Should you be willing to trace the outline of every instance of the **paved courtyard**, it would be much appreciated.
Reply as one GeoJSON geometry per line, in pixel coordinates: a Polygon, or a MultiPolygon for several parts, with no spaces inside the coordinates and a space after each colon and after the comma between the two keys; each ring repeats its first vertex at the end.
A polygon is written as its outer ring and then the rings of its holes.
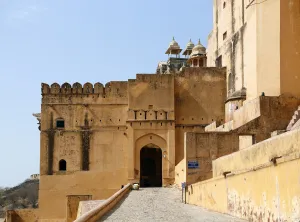
{"type": "Polygon", "coordinates": [[[199,221],[204,222],[241,222],[245,220],[236,219],[230,216],[209,211],[196,206],[181,203],[181,192],[175,188],[142,188],[138,191],[131,191],[123,201],[104,217],[98,221],[138,222],[142,221],[149,222],[157,221],[168,222],[195,222],[199,221]]]}

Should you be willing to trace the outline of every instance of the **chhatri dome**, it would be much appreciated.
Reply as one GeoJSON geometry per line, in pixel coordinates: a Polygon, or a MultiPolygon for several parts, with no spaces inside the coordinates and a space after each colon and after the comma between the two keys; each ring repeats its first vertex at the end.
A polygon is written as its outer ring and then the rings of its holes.
{"type": "Polygon", "coordinates": [[[195,45],[194,44],[191,40],[191,38],[187,44],[186,49],[193,49],[195,45]]]}
{"type": "Polygon", "coordinates": [[[191,52],[190,56],[188,60],[188,65],[189,63],[191,67],[206,67],[207,60],[206,55],[206,49],[201,43],[199,38],[198,44],[194,47],[193,48],[191,52]]]}
{"type": "Polygon", "coordinates": [[[174,36],[171,42],[170,41],[169,47],[174,48],[174,49],[177,48],[179,49],[180,47],[178,43],[176,42],[174,36]]]}
{"type": "Polygon", "coordinates": [[[174,36],[173,39],[170,43],[168,48],[165,54],[171,55],[170,54],[176,55],[180,54],[180,53],[182,50],[177,42],[176,43],[174,36]]]}
{"type": "Polygon", "coordinates": [[[192,39],[190,39],[186,46],[185,51],[184,49],[183,55],[188,56],[190,55],[195,45],[194,44],[191,40],[192,39]]]}
{"type": "Polygon", "coordinates": [[[206,49],[201,43],[200,39],[199,39],[198,43],[192,50],[191,56],[205,55],[206,53],[206,49]]]}

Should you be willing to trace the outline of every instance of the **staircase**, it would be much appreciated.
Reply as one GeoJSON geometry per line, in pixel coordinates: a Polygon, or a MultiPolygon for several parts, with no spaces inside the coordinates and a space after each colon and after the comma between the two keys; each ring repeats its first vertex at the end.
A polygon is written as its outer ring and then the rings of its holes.
{"type": "Polygon", "coordinates": [[[297,128],[300,123],[300,106],[297,107],[299,108],[295,111],[293,116],[290,122],[287,127],[287,131],[293,130],[293,129],[297,128]]]}

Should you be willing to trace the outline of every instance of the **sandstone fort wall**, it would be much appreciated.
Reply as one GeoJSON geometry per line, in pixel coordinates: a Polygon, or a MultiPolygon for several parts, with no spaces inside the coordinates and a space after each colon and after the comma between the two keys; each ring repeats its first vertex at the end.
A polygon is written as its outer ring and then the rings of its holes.
{"type": "Polygon", "coordinates": [[[213,167],[215,177],[213,179],[193,184],[187,188],[187,203],[204,207],[208,209],[228,214],[245,219],[253,221],[298,221],[300,217],[299,205],[300,201],[299,175],[300,165],[299,156],[300,139],[300,130],[295,130],[270,139],[230,155],[218,159],[213,162],[214,168],[213,167]],[[225,177],[220,175],[225,172],[229,173],[225,177]]]}

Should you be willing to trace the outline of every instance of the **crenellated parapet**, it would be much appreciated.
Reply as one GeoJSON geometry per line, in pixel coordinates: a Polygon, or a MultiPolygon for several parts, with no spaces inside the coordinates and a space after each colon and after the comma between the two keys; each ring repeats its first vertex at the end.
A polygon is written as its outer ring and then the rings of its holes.
{"type": "Polygon", "coordinates": [[[94,94],[105,97],[105,96],[109,97],[120,96],[118,97],[123,97],[127,95],[127,82],[125,81],[113,81],[106,84],[105,83],[105,87],[100,83],[99,82],[94,84],[94,85],[88,82],[83,85],[77,82],[72,85],[69,83],[65,83],[60,86],[58,83],[54,83],[49,86],[48,84],[42,83],[42,95],[44,96],[51,95],[55,96],[56,95],[85,95],[94,94]]]}
{"type": "Polygon", "coordinates": [[[156,110],[142,110],[144,109],[139,110],[135,110],[129,109],[128,112],[128,120],[131,121],[153,121],[157,120],[161,121],[166,120],[175,120],[175,118],[174,111],[156,110]]]}

